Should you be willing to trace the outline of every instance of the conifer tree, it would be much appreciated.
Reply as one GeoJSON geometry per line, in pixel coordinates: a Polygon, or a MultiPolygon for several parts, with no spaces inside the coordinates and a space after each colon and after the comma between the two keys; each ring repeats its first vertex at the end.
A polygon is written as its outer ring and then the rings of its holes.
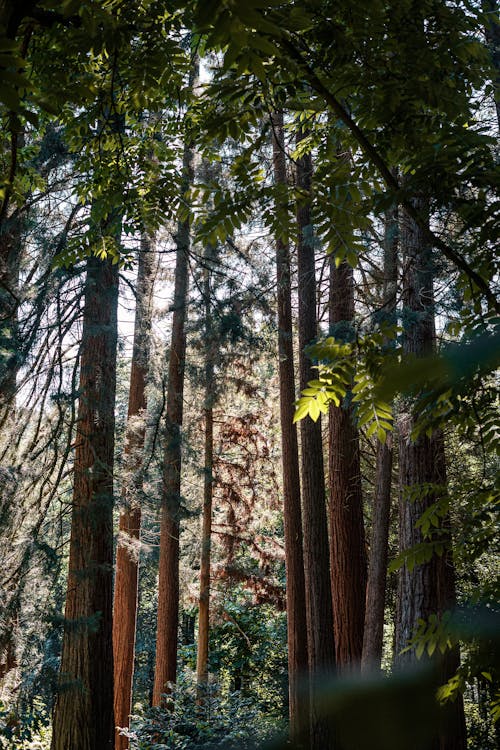
{"type": "MultiPolygon", "coordinates": [[[[326,505],[321,423],[306,419],[300,423],[301,453],[301,480],[304,539],[304,559],[307,611],[308,657],[311,684],[310,745],[313,750],[325,750],[331,746],[331,738],[325,721],[321,720],[318,713],[316,691],[319,675],[333,671],[335,659],[326,505]]],[[[305,348],[315,340],[317,333],[315,257],[311,213],[311,198],[312,160],[310,154],[306,153],[297,160],[297,173],[296,177],[299,200],[297,208],[298,242],[297,248],[299,315],[299,353],[300,390],[306,388],[308,382],[314,378],[312,363],[307,356],[305,348]]],[[[303,137],[302,133],[298,137],[299,144],[303,137]]]]}
{"type": "MultiPolygon", "coordinates": [[[[303,548],[302,543],[302,520],[297,429],[293,421],[295,390],[291,293],[290,249],[288,240],[278,233],[275,240],[276,250],[279,377],[280,381],[280,411],[284,516],[287,587],[287,611],[289,702],[290,732],[292,737],[307,734],[308,713],[304,709],[301,693],[301,681],[306,680],[308,667],[307,650],[307,630],[303,548]]],[[[283,120],[283,111],[272,115],[273,145],[273,165],[275,182],[283,191],[283,198],[287,195],[287,178],[283,120]]]]}
{"type": "MultiPolygon", "coordinates": [[[[336,659],[339,669],[360,665],[362,653],[366,588],[366,556],[361,479],[359,437],[351,405],[347,403],[340,406],[330,405],[329,414],[329,471],[332,592],[335,633],[336,659]]],[[[344,259],[337,269],[334,257],[330,257],[330,329],[337,338],[349,337],[354,320],[354,303],[353,270],[344,259]]]]}
{"type": "Polygon", "coordinates": [[[203,283],[204,329],[204,420],[205,427],[204,444],[203,493],[199,605],[196,676],[197,678],[198,700],[203,701],[208,685],[209,629],[210,597],[210,583],[213,487],[214,475],[214,406],[216,389],[214,374],[216,355],[216,342],[213,330],[211,288],[211,248],[207,245],[204,255],[203,283]]]}
{"type": "MultiPolygon", "coordinates": [[[[384,443],[378,441],[377,448],[368,573],[362,659],[362,670],[379,669],[381,664],[382,652],[386,580],[387,574],[388,546],[392,481],[393,451],[393,437],[389,432],[384,443]]],[[[398,245],[398,210],[396,206],[386,212],[384,224],[384,244],[382,294],[382,310],[378,312],[379,318],[382,322],[394,323],[397,295],[398,245]]]]}
{"type": "MultiPolygon", "coordinates": [[[[441,432],[414,436],[415,416],[411,410],[411,404],[407,403],[399,421],[399,542],[402,553],[424,542],[419,520],[425,512],[446,493],[445,463],[441,432]]],[[[430,560],[412,565],[405,564],[400,571],[398,590],[395,644],[395,659],[399,666],[411,664],[416,659],[415,648],[407,648],[421,621],[427,622],[430,616],[441,616],[446,609],[454,606],[453,572],[448,569],[452,562],[447,555],[437,553],[432,547],[432,540],[427,540],[431,545],[430,560]]],[[[424,357],[433,353],[435,349],[434,295],[433,286],[434,273],[432,251],[421,230],[407,213],[403,211],[400,232],[403,263],[403,311],[405,326],[403,347],[407,356],[424,357]]],[[[433,746],[442,750],[461,750],[467,746],[462,702],[460,696],[450,725],[445,728],[443,735],[435,737],[433,746]]],[[[421,214],[428,211],[427,201],[421,197],[414,205],[421,214]]],[[[445,546],[448,542],[449,532],[445,525],[437,531],[442,535],[439,541],[445,546]]],[[[451,659],[442,666],[441,681],[445,681],[453,674],[448,670],[451,659]]]]}
{"type": "Polygon", "coordinates": [[[116,369],[118,266],[109,256],[103,260],[91,255],[87,260],[80,363],[79,404],[75,446],[74,484],[72,508],[70,550],[60,676],[53,721],[52,750],[88,750],[114,748],[112,614],[113,565],[113,477],[116,369]]]}
{"type": "MultiPolygon", "coordinates": [[[[176,683],[179,606],[179,543],[181,500],[181,462],[184,378],[186,341],[185,327],[187,315],[189,271],[189,255],[191,243],[190,230],[190,217],[179,219],[176,237],[176,256],[171,343],[170,342],[163,465],[163,481],[161,517],[157,633],[157,640],[153,697],[153,705],[160,705],[169,683],[176,683]]],[[[186,141],[183,157],[183,195],[187,194],[193,182],[195,153],[193,143],[186,141]]],[[[199,73],[199,61],[196,55],[192,64],[189,85],[192,92],[196,89],[199,73]]]]}
{"type": "MultiPolygon", "coordinates": [[[[130,380],[126,438],[123,468],[125,475],[122,492],[122,506],[120,510],[119,529],[116,554],[113,614],[114,698],[115,726],[128,728],[132,702],[132,690],[137,609],[137,597],[141,518],[141,507],[143,452],[146,427],[145,421],[147,404],[146,391],[150,354],[152,301],[156,260],[155,239],[144,233],[141,239],[138,262],[134,335],[130,380]]],[[[128,748],[128,738],[117,733],[115,747],[119,750],[128,748]]]]}

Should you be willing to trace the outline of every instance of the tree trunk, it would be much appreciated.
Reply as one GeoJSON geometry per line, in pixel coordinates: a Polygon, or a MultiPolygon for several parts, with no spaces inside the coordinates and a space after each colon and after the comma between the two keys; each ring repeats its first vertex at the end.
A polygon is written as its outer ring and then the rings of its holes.
{"type": "MultiPolygon", "coordinates": [[[[184,372],[186,339],[185,328],[187,313],[190,236],[190,225],[189,218],[178,222],[176,241],[177,246],[172,328],[169,362],[169,376],[167,394],[167,410],[165,424],[165,438],[163,472],[163,493],[161,515],[157,629],[155,675],[153,691],[153,706],[160,705],[169,683],[176,683],[179,606],[179,553],[181,466],[181,434],[183,415],[184,372]]],[[[184,192],[188,191],[194,176],[194,148],[190,143],[186,143],[183,156],[184,192]]],[[[195,58],[190,78],[190,87],[194,91],[199,73],[199,60],[195,58]]]]}
{"type": "Polygon", "coordinates": [[[208,266],[210,249],[206,247],[205,258],[207,265],[204,270],[204,288],[203,286],[205,325],[205,403],[204,407],[205,427],[204,466],[204,489],[202,523],[198,634],[197,661],[197,681],[198,701],[202,701],[206,694],[208,683],[209,625],[211,545],[213,476],[213,430],[214,426],[213,413],[215,383],[214,376],[215,343],[212,322],[211,299],[210,270],[208,266]]]}
{"type": "MultiPolygon", "coordinates": [[[[422,542],[423,538],[417,523],[424,511],[438,499],[440,493],[445,492],[445,459],[442,433],[436,431],[431,437],[424,435],[413,441],[411,435],[415,420],[410,411],[400,418],[399,431],[400,517],[399,526],[399,543],[402,551],[422,542]],[[430,484],[436,487],[410,500],[407,493],[430,484]]],[[[450,555],[434,555],[429,562],[415,565],[411,571],[404,565],[400,572],[396,622],[396,663],[400,666],[412,664],[416,659],[414,648],[402,653],[415,632],[420,619],[427,620],[431,614],[440,614],[455,604],[453,564],[450,555]]],[[[404,254],[403,287],[404,318],[406,322],[403,347],[406,354],[419,357],[431,354],[435,348],[432,249],[426,244],[422,231],[405,212],[401,228],[401,241],[404,254]]],[[[462,701],[459,697],[445,730],[435,737],[430,747],[442,750],[465,750],[466,740],[462,701]]],[[[456,652],[452,652],[440,661],[440,681],[444,682],[451,676],[458,665],[456,652]]],[[[421,213],[427,210],[426,203],[421,199],[414,203],[421,213]]]]}
{"type": "MultiPolygon", "coordinates": [[[[145,437],[146,385],[150,354],[150,336],[152,301],[156,253],[153,240],[145,234],[141,239],[138,264],[134,337],[130,381],[127,432],[124,453],[124,465],[125,479],[123,486],[116,559],[113,624],[114,680],[114,704],[115,726],[128,728],[132,702],[132,691],[136,621],[139,554],[139,541],[141,521],[140,495],[142,487],[143,450],[145,437]]],[[[129,744],[128,738],[117,733],[115,745],[118,750],[126,750],[129,744]]]]}
{"type": "Polygon", "coordinates": [[[484,27],[486,40],[491,49],[491,57],[495,75],[493,81],[494,95],[498,126],[500,130],[500,26],[498,18],[498,0],[483,0],[482,5],[482,9],[485,16],[485,25],[484,27]]]}
{"type": "MultiPolygon", "coordinates": [[[[329,550],[326,509],[321,422],[306,418],[300,421],[302,494],[304,541],[304,560],[307,606],[308,653],[312,695],[311,706],[311,750],[326,750],[333,745],[326,721],[320,718],[315,692],[318,677],[334,670],[335,656],[329,559],[329,550]]],[[[297,161],[297,187],[301,192],[297,208],[298,240],[297,250],[298,268],[300,375],[300,385],[301,391],[316,376],[311,363],[304,350],[306,346],[314,341],[317,335],[315,257],[312,235],[310,196],[312,165],[310,154],[306,154],[297,161]]]]}
{"type": "MultiPolygon", "coordinates": [[[[393,437],[389,432],[384,443],[379,442],[377,448],[375,487],[366,600],[362,661],[362,671],[380,670],[382,653],[388,551],[393,455],[393,437]]],[[[398,209],[396,207],[387,213],[385,218],[383,299],[382,320],[392,323],[396,309],[398,238],[398,209]]]]}
{"type": "MultiPolygon", "coordinates": [[[[308,669],[306,599],[305,589],[301,502],[297,429],[293,422],[295,391],[295,381],[293,347],[289,242],[277,235],[276,244],[279,377],[280,389],[280,412],[283,484],[287,610],[288,665],[290,738],[303,736],[307,732],[308,714],[304,709],[300,686],[306,678],[308,669]]],[[[275,184],[287,186],[286,159],[284,149],[283,112],[273,114],[273,162],[275,184]]]]}
{"type": "Polygon", "coordinates": [[[118,277],[118,264],[91,256],[87,261],[83,327],[80,360],[80,395],[76,439],[72,517],[68,580],[59,690],[54,711],[52,750],[94,750],[114,747],[112,617],[113,535],[113,457],[114,447],[118,277]]]}
{"type": "Polygon", "coordinates": [[[15,420],[15,400],[17,375],[19,370],[19,351],[17,313],[19,302],[19,271],[21,244],[21,225],[19,219],[14,215],[7,219],[0,233],[0,425],[3,430],[8,430],[15,420]]]}
{"type": "MultiPolygon", "coordinates": [[[[12,438],[16,430],[16,402],[17,378],[21,363],[21,350],[19,338],[18,309],[20,302],[19,277],[24,226],[18,209],[7,213],[5,220],[0,223],[0,435],[0,449],[4,447],[9,453],[12,438]]],[[[18,588],[18,581],[13,581],[6,589],[0,584],[0,591],[4,611],[0,626],[0,681],[17,666],[17,641],[20,605],[20,595],[15,593],[18,588]]],[[[0,499],[0,517],[3,528],[9,529],[14,521],[13,511],[16,505],[15,479],[11,491],[6,491],[5,485],[0,499]]]]}
{"type": "MultiPolygon", "coordinates": [[[[332,592],[337,666],[343,669],[360,664],[362,652],[367,572],[360,464],[359,437],[351,406],[329,406],[329,471],[332,592]]],[[[343,333],[340,326],[345,329],[344,336],[352,326],[354,315],[353,270],[345,260],[337,269],[332,255],[330,262],[330,326],[332,334],[342,338],[343,333]]]]}

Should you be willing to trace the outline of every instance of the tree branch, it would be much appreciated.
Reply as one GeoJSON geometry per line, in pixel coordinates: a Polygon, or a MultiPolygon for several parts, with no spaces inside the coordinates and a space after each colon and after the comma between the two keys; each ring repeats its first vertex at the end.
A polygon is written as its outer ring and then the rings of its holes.
{"type": "Polygon", "coordinates": [[[284,37],[280,40],[282,45],[307,76],[308,82],[322,96],[335,114],[346,126],[352,134],[365,154],[378,170],[388,188],[400,194],[399,202],[423,233],[426,241],[441,251],[443,255],[466,275],[484,295],[492,309],[499,313],[500,305],[487,283],[469,264],[466,260],[445,242],[429,229],[426,221],[417,210],[409,198],[401,197],[401,186],[388,165],[342,104],[334,95],[323,82],[312,66],[304,59],[301,53],[289,39],[284,37]]]}

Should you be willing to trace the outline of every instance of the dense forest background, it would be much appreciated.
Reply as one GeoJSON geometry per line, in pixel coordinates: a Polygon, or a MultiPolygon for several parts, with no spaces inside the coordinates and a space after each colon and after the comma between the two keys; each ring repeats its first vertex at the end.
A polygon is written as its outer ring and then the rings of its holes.
{"type": "Polygon", "coordinates": [[[46,750],[292,747],[319,750],[494,750],[499,744],[500,707],[498,507],[498,236],[499,22],[497,0],[301,0],[192,1],[136,0],[0,1],[0,747],[46,750]]]}

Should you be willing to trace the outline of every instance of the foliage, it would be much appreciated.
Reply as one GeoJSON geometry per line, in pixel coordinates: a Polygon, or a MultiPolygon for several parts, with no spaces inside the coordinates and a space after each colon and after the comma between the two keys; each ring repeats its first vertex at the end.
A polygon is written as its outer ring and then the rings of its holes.
{"type": "Polygon", "coordinates": [[[366,433],[368,438],[375,434],[381,442],[385,442],[387,432],[392,430],[392,407],[376,393],[382,377],[382,368],[386,368],[386,359],[390,354],[387,342],[388,335],[395,331],[384,326],[382,330],[363,336],[358,336],[355,342],[351,344],[337,341],[333,336],[307,348],[308,357],[318,362],[319,380],[309,381],[307,389],[302,391],[302,397],[297,401],[294,422],[308,415],[316,422],[320,413],[327,413],[329,404],[339,405],[348,395],[355,407],[355,413],[359,427],[367,427],[366,433]]]}
{"type": "Polygon", "coordinates": [[[18,714],[15,708],[9,707],[0,702],[0,749],[5,750],[47,750],[50,746],[50,727],[49,718],[42,704],[36,699],[31,709],[23,712],[22,716],[18,714]]]}
{"type": "MultiPolygon", "coordinates": [[[[4,630],[19,607],[26,641],[20,668],[34,677],[23,680],[21,706],[36,693],[50,709],[58,649],[57,636],[43,645],[46,610],[30,602],[50,588],[46,604],[61,609],[75,405],[82,287],[81,258],[87,254],[110,255],[126,269],[133,263],[131,249],[143,232],[159,232],[162,260],[168,259],[176,220],[188,220],[199,242],[191,256],[195,284],[200,285],[203,248],[212,244],[213,349],[217,351],[215,397],[220,405],[217,494],[220,546],[214,577],[216,610],[211,632],[211,666],[220,684],[201,706],[195,706],[193,684],[179,685],[172,713],[146,712],[137,722],[137,747],[221,747],[256,742],[255,728],[281,722],[285,706],[283,564],[268,539],[279,545],[283,536],[277,509],[280,492],[273,467],[279,457],[266,435],[273,434],[274,366],[255,355],[274,313],[268,301],[273,287],[265,266],[275,237],[293,246],[298,234],[293,209],[311,197],[313,227],[308,228],[315,247],[356,268],[360,328],[315,342],[307,349],[319,373],[298,398],[295,421],[351,405],[368,451],[388,437],[400,395],[414,399],[414,438],[446,428],[449,452],[464,464],[474,457],[445,494],[437,485],[417,486],[408,501],[437,496],[418,521],[423,543],[405,551],[391,566],[412,568],[450,550],[442,520],[452,513],[454,560],[460,572],[459,596],[491,603],[498,597],[498,581],[492,573],[499,497],[494,477],[498,447],[498,301],[498,163],[487,114],[497,70],[481,33],[487,3],[392,0],[369,0],[358,7],[345,0],[275,0],[163,2],[159,0],[3,2],[0,17],[0,245],[16,227],[22,256],[13,292],[19,349],[12,360],[13,339],[2,308],[2,362],[20,364],[16,422],[2,437],[1,542],[6,546],[10,589],[2,594],[4,630]],[[402,205],[434,247],[434,272],[443,285],[435,309],[444,321],[441,350],[428,358],[403,357],[398,326],[376,325],[378,298],[370,287],[381,285],[379,231],[386,211],[402,205]],[[269,165],[272,111],[284,110],[289,185],[273,185],[269,165]],[[184,142],[194,143],[205,161],[190,195],[183,194],[180,156],[184,142]],[[316,163],[310,196],[293,184],[294,162],[308,150],[316,163]],[[204,56],[204,80],[192,101],[186,83],[195,50],[204,56]],[[426,195],[432,228],[413,209],[414,199],[426,195]],[[227,695],[236,676],[244,683],[241,695],[227,695]],[[247,402],[259,390],[262,397],[253,412],[247,402]]],[[[473,637],[448,616],[421,621],[412,643],[419,654],[433,656],[461,640],[467,644],[461,669],[439,693],[446,700],[481,679],[498,715],[498,672],[482,643],[480,624],[472,624],[473,637]]],[[[142,566],[137,683],[144,702],[150,677],[155,613],[155,505],[161,490],[156,433],[161,437],[161,405],[148,453],[146,542],[153,550],[142,566]]],[[[340,682],[332,689],[333,703],[353,719],[345,734],[358,750],[367,738],[356,738],[360,715],[367,716],[374,747],[404,747],[409,737],[395,717],[396,735],[379,726],[373,705],[386,717],[384,697],[398,691],[398,679],[366,690],[340,682]]],[[[190,458],[183,522],[186,607],[192,607],[197,547],[192,542],[200,480],[199,392],[193,385],[189,395],[193,402],[182,446],[190,458]]],[[[21,719],[2,706],[3,741],[15,748],[46,741],[44,710],[20,708],[21,719]]],[[[194,361],[206,342],[197,322],[192,323],[188,369],[196,380],[203,371],[194,361]]],[[[416,704],[400,708],[410,727],[424,722],[428,704],[410,690],[416,704]]],[[[186,644],[180,656],[185,672],[193,662],[193,644],[186,644]]]]}
{"type": "Polygon", "coordinates": [[[258,747],[276,731],[276,725],[268,720],[251,699],[237,692],[221,696],[218,685],[212,684],[207,694],[200,703],[196,701],[196,689],[193,683],[179,681],[172,693],[165,697],[170,708],[150,709],[141,716],[135,717],[131,734],[131,747],[135,750],[215,750],[219,748],[229,749],[236,747],[248,750],[258,747]]]}

